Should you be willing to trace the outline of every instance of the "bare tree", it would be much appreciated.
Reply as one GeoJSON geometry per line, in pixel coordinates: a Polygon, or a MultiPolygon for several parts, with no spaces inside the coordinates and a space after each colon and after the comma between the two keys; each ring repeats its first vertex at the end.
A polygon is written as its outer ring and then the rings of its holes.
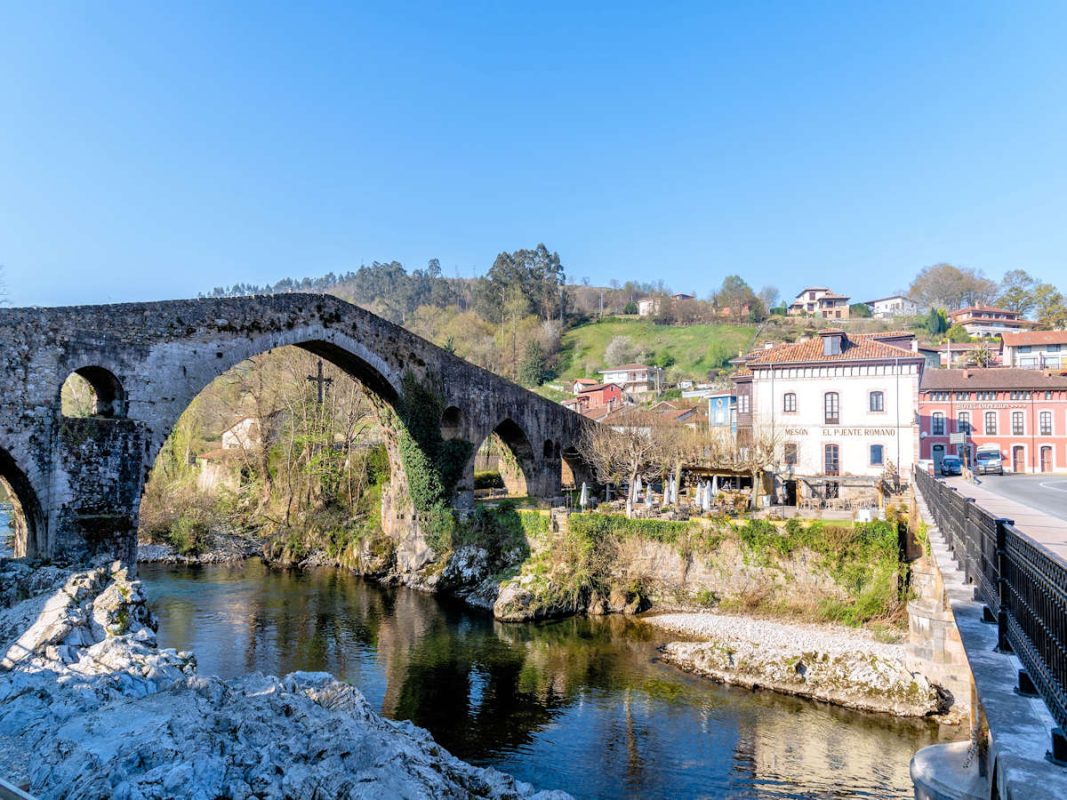
{"type": "Polygon", "coordinates": [[[909,294],[911,298],[925,305],[953,310],[962,307],[990,303],[1000,290],[997,283],[986,278],[980,270],[941,263],[923,268],[913,281],[909,289],[909,294]]]}
{"type": "Polygon", "coordinates": [[[602,481],[614,483],[628,482],[627,501],[627,515],[631,514],[635,500],[634,491],[637,477],[647,471],[658,471],[663,465],[663,447],[650,432],[654,421],[648,413],[635,412],[628,416],[626,427],[613,428],[606,425],[590,425],[584,431],[579,447],[580,453],[596,470],[602,481]]]}

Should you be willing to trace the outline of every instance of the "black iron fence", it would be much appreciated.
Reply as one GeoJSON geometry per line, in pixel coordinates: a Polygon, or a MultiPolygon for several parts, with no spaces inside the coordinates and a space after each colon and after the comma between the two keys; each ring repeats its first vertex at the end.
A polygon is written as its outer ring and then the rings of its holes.
{"type": "Polygon", "coordinates": [[[977,599],[984,603],[998,626],[998,649],[1016,654],[1025,667],[1026,674],[1020,676],[1020,689],[1034,688],[1041,696],[1060,729],[1054,739],[1063,742],[1062,732],[1067,728],[1067,563],[1016,529],[1012,520],[995,518],[958,492],[921,469],[916,469],[916,483],[936,523],[944,534],[968,581],[976,585],[977,599]]]}

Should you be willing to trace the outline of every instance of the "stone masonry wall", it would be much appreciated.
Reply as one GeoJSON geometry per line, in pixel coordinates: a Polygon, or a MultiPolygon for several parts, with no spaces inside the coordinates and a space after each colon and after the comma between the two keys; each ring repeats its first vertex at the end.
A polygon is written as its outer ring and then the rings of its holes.
{"type": "MultiPolygon", "coordinates": [[[[130,556],[142,489],[158,453],[184,409],[208,383],[245,359],[288,345],[296,345],[339,366],[369,388],[387,409],[403,409],[405,380],[429,389],[449,411],[449,438],[462,438],[475,447],[509,419],[529,444],[529,457],[522,460],[529,493],[548,499],[560,495],[561,453],[573,451],[587,422],[577,414],[452,355],[396,325],[330,295],[289,295],[60,308],[0,309],[0,476],[11,484],[30,521],[30,553],[72,558],[108,545],[118,557],[130,556]],[[61,416],[60,393],[64,381],[74,371],[111,376],[123,395],[117,407],[126,419],[74,421],[61,416]]],[[[418,529],[403,480],[399,480],[389,507],[398,518],[384,521],[387,530],[418,529]]],[[[473,486],[473,459],[457,485],[457,503],[469,498],[473,486]]]]}

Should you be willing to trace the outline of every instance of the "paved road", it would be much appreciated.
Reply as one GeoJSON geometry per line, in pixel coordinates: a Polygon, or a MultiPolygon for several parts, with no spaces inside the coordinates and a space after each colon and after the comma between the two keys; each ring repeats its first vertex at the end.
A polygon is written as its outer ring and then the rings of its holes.
{"type": "Polygon", "coordinates": [[[1018,529],[1067,561],[1067,478],[1059,476],[1009,476],[979,476],[980,484],[971,484],[958,477],[947,479],[947,483],[957,489],[963,496],[975,498],[977,504],[995,517],[1005,517],[1014,520],[1018,529]]]}
{"type": "Polygon", "coordinates": [[[1067,476],[1047,475],[1007,475],[1003,476],[990,475],[978,477],[982,488],[1040,511],[1067,520],[1067,476]]]}

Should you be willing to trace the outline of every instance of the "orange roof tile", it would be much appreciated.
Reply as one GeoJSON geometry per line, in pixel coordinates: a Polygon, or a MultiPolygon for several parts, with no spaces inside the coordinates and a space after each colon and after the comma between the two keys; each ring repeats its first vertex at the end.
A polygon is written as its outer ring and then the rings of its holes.
{"type": "Polygon", "coordinates": [[[924,358],[910,350],[883,343],[873,336],[843,336],[841,354],[825,355],[822,337],[786,345],[781,345],[761,353],[746,363],[748,367],[756,367],[775,364],[798,363],[814,363],[909,359],[920,361],[924,358]]]}
{"type": "Polygon", "coordinates": [[[1058,331],[1006,332],[1002,334],[1003,343],[1008,346],[1056,344],[1067,344],[1067,329],[1058,331]]]}

